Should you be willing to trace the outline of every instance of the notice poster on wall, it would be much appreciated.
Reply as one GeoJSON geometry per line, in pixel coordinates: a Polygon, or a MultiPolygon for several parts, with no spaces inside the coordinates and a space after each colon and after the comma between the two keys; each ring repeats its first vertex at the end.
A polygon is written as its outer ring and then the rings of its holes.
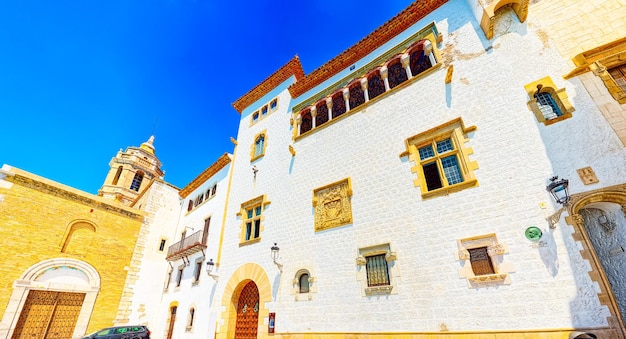
{"type": "Polygon", "coordinates": [[[268,333],[274,333],[275,323],[275,313],[269,313],[268,329],[268,333]]]}

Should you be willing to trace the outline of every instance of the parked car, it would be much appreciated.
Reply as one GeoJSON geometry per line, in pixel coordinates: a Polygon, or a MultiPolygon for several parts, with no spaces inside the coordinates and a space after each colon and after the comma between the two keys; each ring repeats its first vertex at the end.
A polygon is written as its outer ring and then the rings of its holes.
{"type": "Polygon", "coordinates": [[[111,327],[100,330],[85,337],[82,339],[150,339],[150,333],[151,333],[147,327],[142,325],[137,325],[135,326],[121,326],[111,327]]]}

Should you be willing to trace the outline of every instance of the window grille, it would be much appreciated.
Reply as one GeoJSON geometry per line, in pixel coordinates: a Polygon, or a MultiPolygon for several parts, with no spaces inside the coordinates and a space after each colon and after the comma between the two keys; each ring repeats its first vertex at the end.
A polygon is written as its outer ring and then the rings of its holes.
{"type": "Polygon", "coordinates": [[[389,278],[387,262],[384,254],[383,254],[366,257],[366,263],[367,279],[368,287],[389,285],[389,278]]]}

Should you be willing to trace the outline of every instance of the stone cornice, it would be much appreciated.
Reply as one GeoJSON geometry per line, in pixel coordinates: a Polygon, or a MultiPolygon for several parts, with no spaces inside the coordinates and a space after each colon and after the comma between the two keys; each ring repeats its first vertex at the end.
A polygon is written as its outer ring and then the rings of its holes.
{"type": "Polygon", "coordinates": [[[211,165],[180,191],[179,194],[182,198],[186,198],[189,194],[199,187],[206,181],[231,162],[230,156],[225,152],[216,162],[211,165]]]}
{"type": "Polygon", "coordinates": [[[258,85],[238,99],[231,105],[240,113],[246,108],[275,88],[290,77],[295,76],[297,82],[304,77],[304,71],[297,55],[258,85]]]}
{"type": "Polygon", "coordinates": [[[140,213],[134,212],[128,208],[119,207],[99,200],[98,198],[92,198],[86,195],[82,195],[62,188],[57,186],[33,179],[16,173],[9,181],[15,184],[35,190],[47,194],[79,203],[108,212],[110,212],[136,220],[141,221],[144,215],[140,213]]]}
{"type": "Polygon", "coordinates": [[[354,45],[295,83],[289,86],[289,92],[294,99],[330,78],[339,72],[349,67],[411,26],[449,0],[423,0],[415,2],[384,24],[354,45]]]}

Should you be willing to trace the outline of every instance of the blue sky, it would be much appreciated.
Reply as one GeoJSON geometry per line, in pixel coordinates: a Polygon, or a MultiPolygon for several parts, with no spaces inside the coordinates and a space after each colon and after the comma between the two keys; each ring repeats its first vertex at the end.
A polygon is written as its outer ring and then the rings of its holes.
{"type": "Polygon", "coordinates": [[[77,1],[61,0],[27,0],[0,2],[0,164],[7,164],[91,193],[97,193],[109,168],[108,163],[119,149],[139,145],[154,134],[156,151],[166,173],[165,180],[182,188],[225,152],[233,152],[229,137],[236,137],[240,116],[230,104],[298,54],[306,75],[354,44],[408,6],[410,0],[360,1],[290,1],[138,0],[77,1]]]}

